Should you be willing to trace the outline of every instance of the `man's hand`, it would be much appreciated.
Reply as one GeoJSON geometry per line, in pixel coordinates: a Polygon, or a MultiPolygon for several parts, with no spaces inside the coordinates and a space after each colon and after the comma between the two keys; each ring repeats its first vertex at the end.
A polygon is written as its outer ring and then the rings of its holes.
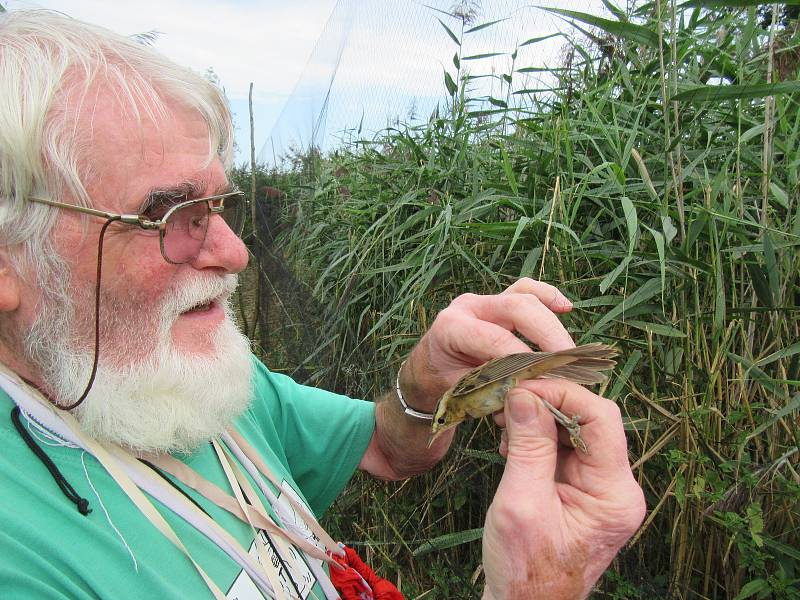
{"type": "Polygon", "coordinates": [[[486,580],[484,599],[500,600],[545,598],[552,600],[585,598],[621,547],[640,525],[645,513],[643,494],[629,467],[626,442],[620,412],[616,405],[573,383],[559,380],[525,381],[509,393],[503,415],[498,421],[508,425],[502,436],[500,451],[507,459],[505,471],[487,515],[483,540],[483,561],[486,580]],[[581,415],[581,433],[592,451],[588,456],[569,447],[566,431],[557,429],[553,418],[538,398],[545,399],[563,412],[581,415]]]}
{"type": "Polygon", "coordinates": [[[413,349],[401,373],[401,388],[408,403],[418,410],[432,412],[438,399],[468,371],[492,359],[512,353],[529,351],[530,347],[513,334],[517,332],[544,351],[554,351],[575,347],[574,342],[556,315],[571,310],[572,304],[556,287],[524,277],[498,295],[485,295],[465,294],[458,297],[436,317],[430,329],[413,349]]]}
{"type": "MultiPolygon", "coordinates": [[[[508,354],[531,349],[514,334],[518,332],[542,350],[553,351],[574,347],[574,342],[555,314],[571,311],[571,303],[556,287],[524,277],[497,295],[464,294],[458,297],[436,317],[429,330],[411,352],[400,373],[400,387],[407,404],[418,411],[432,413],[440,396],[471,369],[491,359],[508,354]]],[[[376,431],[359,466],[379,478],[398,479],[427,470],[445,454],[452,439],[453,431],[446,432],[428,449],[430,421],[414,420],[403,413],[395,394],[392,390],[378,405],[376,416],[376,431]]]]}

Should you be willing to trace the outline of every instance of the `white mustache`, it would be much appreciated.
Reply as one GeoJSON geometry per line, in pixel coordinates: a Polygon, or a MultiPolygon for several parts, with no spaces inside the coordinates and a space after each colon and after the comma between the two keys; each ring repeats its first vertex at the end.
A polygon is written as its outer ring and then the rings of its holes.
{"type": "Polygon", "coordinates": [[[229,297],[233,294],[238,284],[238,277],[235,273],[222,276],[215,275],[194,277],[166,295],[162,305],[163,315],[169,319],[197,306],[218,300],[224,305],[229,297]]]}

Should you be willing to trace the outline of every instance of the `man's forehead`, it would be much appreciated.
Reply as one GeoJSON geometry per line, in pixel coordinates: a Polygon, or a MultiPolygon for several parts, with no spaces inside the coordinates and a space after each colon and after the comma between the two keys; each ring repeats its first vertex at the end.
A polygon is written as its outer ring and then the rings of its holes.
{"type": "MultiPolygon", "coordinates": [[[[209,150],[209,129],[199,112],[169,98],[141,98],[133,103],[110,83],[93,85],[64,97],[63,108],[74,116],[76,141],[79,145],[78,157],[79,165],[87,191],[95,203],[129,197],[131,204],[119,210],[131,211],[153,191],[176,188],[181,186],[212,190],[225,185],[224,169],[213,169],[213,174],[207,170],[213,158],[209,150]]],[[[202,191],[193,191],[188,195],[193,197],[203,195],[202,191]]]]}
{"type": "Polygon", "coordinates": [[[192,128],[207,131],[207,125],[200,113],[174,98],[157,92],[154,88],[129,87],[124,83],[99,78],[89,84],[74,77],[61,91],[55,103],[52,116],[65,118],[76,124],[74,134],[79,137],[82,144],[94,144],[105,140],[118,142],[133,143],[137,140],[159,135],[172,124],[180,123],[192,128]]]}

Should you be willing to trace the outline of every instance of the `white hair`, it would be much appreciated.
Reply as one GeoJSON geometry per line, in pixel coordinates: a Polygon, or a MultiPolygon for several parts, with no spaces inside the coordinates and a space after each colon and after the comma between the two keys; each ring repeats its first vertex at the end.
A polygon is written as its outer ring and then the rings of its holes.
{"type": "Polygon", "coordinates": [[[143,113],[153,121],[167,114],[167,102],[176,103],[197,111],[208,127],[210,161],[219,156],[227,168],[232,158],[233,133],[230,112],[222,91],[197,73],[177,65],[143,44],[105,29],[48,11],[31,10],[0,13],[0,217],[0,249],[7,247],[11,259],[19,271],[23,261],[37,272],[58,268],[49,259],[54,255],[49,234],[55,220],[55,210],[25,201],[29,195],[42,195],[59,201],[67,192],[77,203],[90,204],[84,183],[91,174],[80,170],[91,168],[80,160],[89,141],[86,132],[79,131],[76,112],[93,85],[101,84],[109,87],[122,107],[135,119],[140,120],[143,113]]]}

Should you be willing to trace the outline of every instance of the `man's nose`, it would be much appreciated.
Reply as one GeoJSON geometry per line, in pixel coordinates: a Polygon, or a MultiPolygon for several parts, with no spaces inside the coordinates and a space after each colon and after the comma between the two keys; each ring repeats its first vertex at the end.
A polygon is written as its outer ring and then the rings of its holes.
{"type": "Polygon", "coordinates": [[[205,269],[210,268],[221,269],[229,273],[237,273],[244,270],[248,261],[248,251],[243,241],[228,225],[220,215],[214,214],[209,217],[208,228],[204,242],[197,256],[191,264],[195,269],[205,269]]]}

